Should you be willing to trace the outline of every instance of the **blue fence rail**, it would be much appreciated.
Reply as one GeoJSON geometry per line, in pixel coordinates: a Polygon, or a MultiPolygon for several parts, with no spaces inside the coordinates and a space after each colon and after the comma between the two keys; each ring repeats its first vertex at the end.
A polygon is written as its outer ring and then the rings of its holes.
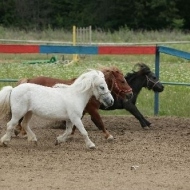
{"type": "MultiPolygon", "coordinates": [[[[183,58],[189,60],[190,60],[190,53],[179,50],[173,48],[162,46],[157,46],[156,50],[155,61],[155,74],[159,79],[160,67],[160,53],[164,53],[169,55],[178,57],[183,58]]],[[[154,115],[158,115],[159,111],[159,94],[157,93],[155,93],[154,102],[154,115]]],[[[162,82],[163,84],[170,85],[177,85],[190,86],[190,84],[188,83],[171,82],[162,82]]]]}

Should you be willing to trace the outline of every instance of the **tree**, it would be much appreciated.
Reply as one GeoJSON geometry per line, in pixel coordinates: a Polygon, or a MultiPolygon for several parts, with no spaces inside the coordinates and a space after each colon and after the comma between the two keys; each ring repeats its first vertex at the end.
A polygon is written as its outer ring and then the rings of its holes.
{"type": "Polygon", "coordinates": [[[92,25],[91,27],[114,31],[122,27],[126,27],[130,29],[139,30],[157,30],[169,28],[175,28],[190,29],[190,14],[189,10],[190,4],[190,0],[137,0],[139,1],[129,0],[125,1],[121,0],[71,0],[45,0],[0,0],[0,24],[7,27],[17,27],[21,28],[42,30],[48,27],[70,29],[74,25],[80,26],[80,27],[92,25]]]}
{"type": "Polygon", "coordinates": [[[16,18],[14,13],[15,1],[13,0],[1,0],[0,3],[0,24],[7,27],[14,24],[15,21],[16,23],[16,18]]]}

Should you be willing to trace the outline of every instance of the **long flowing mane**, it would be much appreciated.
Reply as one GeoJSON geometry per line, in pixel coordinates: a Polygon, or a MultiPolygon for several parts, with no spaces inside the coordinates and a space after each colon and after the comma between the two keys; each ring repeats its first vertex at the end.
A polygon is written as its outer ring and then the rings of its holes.
{"type": "Polygon", "coordinates": [[[84,92],[92,87],[92,85],[94,85],[95,80],[94,82],[95,77],[99,76],[97,75],[102,76],[103,79],[104,77],[104,76],[102,72],[95,70],[89,69],[91,70],[86,70],[88,71],[82,74],[75,80],[73,84],[70,85],[70,86],[78,89],[78,91],[83,92],[84,92]]]}
{"type": "Polygon", "coordinates": [[[51,87],[56,88],[67,88],[71,86],[67,84],[58,83],[53,86],[51,87]]]}
{"type": "Polygon", "coordinates": [[[130,83],[131,79],[132,81],[133,79],[134,78],[138,75],[142,75],[144,73],[148,73],[152,71],[150,69],[146,64],[142,63],[139,63],[135,64],[132,70],[132,72],[127,73],[125,77],[128,82],[130,83]]]}
{"type": "Polygon", "coordinates": [[[75,88],[75,90],[82,92],[84,92],[89,89],[91,88],[94,83],[94,80],[96,76],[101,75],[102,75],[102,78],[104,78],[103,73],[99,72],[100,71],[90,69],[90,71],[88,68],[87,72],[82,73],[71,85],[66,84],[58,83],[53,86],[55,88],[75,88]]]}

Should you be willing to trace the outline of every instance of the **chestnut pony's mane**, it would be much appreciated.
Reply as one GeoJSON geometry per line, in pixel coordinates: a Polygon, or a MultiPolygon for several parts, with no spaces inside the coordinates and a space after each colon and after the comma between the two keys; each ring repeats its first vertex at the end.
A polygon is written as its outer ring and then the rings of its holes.
{"type": "Polygon", "coordinates": [[[112,72],[116,73],[115,72],[122,75],[122,72],[115,66],[111,66],[109,67],[100,67],[100,69],[104,74],[105,75],[110,73],[114,73],[112,72]]]}
{"type": "Polygon", "coordinates": [[[117,78],[123,78],[123,74],[116,66],[112,66],[108,67],[100,66],[100,68],[99,69],[104,73],[105,79],[110,90],[112,91],[115,83],[115,86],[116,84],[115,82],[119,79],[117,78]]]}

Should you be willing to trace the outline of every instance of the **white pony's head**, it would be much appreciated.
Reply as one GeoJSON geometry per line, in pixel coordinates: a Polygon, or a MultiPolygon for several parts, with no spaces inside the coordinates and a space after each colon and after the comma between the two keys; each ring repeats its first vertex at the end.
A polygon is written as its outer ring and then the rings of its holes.
{"type": "Polygon", "coordinates": [[[80,88],[80,91],[85,91],[91,89],[92,95],[94,95],[96,99],[102,103],[107,107],[112,106],[114,102],[114,100],[108,88],[107,84],[105,80],[104,74],[100,71],[96,70],[91,70],[85,73],[84,73],[78,77],[74,83],[77,84],[79,84],[80,88]]]}

